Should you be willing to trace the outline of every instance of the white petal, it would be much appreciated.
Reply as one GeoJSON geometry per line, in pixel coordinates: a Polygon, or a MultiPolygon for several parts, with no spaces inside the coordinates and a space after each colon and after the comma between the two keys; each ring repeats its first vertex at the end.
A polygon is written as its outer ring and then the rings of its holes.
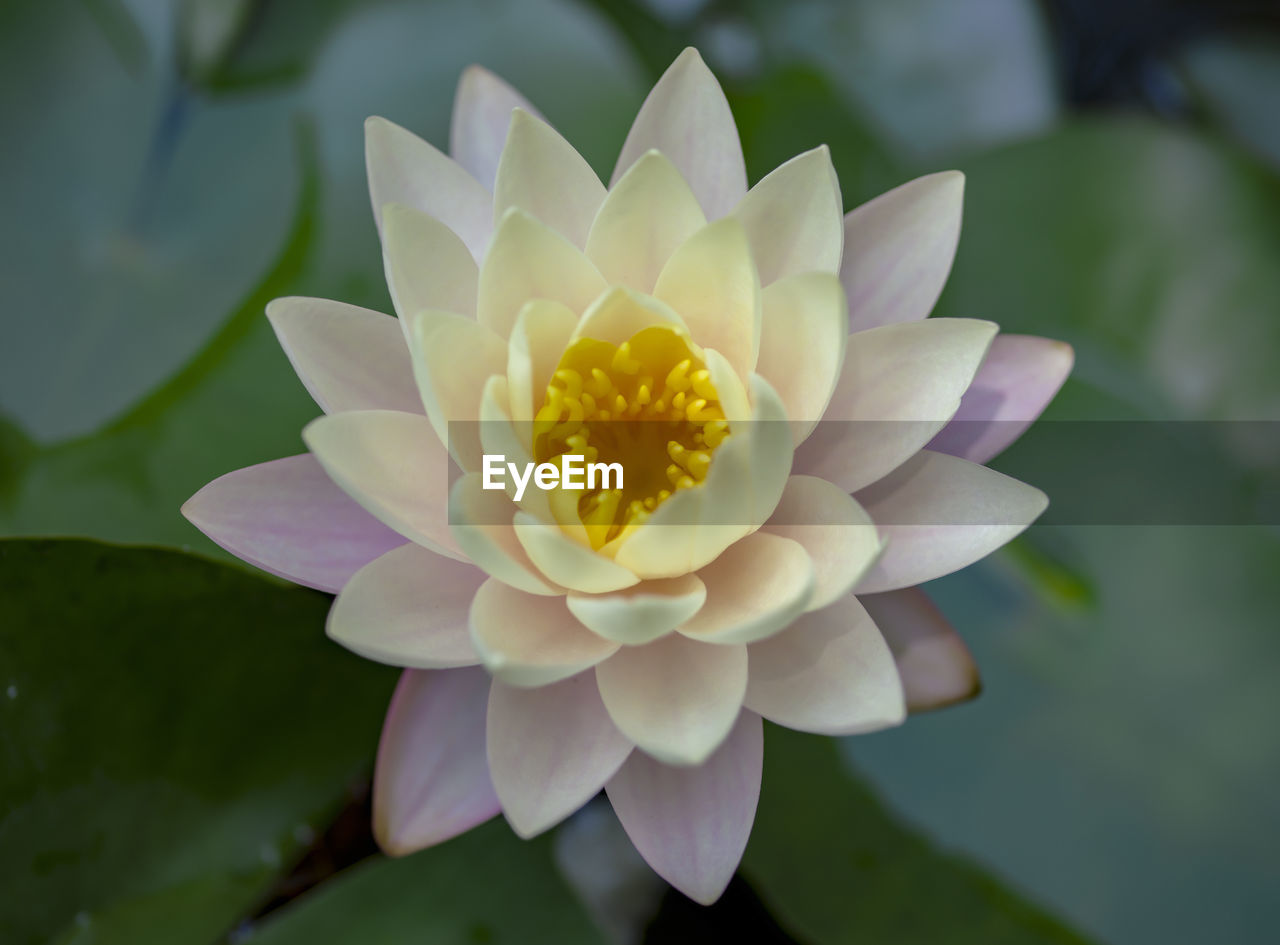
{"type": "Polygon", "coordinates": [[[795,471],[826,478],[850,493],[873,483],[914,455],[953,417],[998,328],[991,322],[967,319],[938,318],[869,330],[850,336],[839,380],[823,421],[796,451],[795,471]]]}
{"type": "Polygon", "coordinates": [[[981,688],[978,670],[967,647],[958,633],[932,602],[926,593],[918,588],[908,588],[898,591],[862,596],[860,601],[876,623],[894,656],[905,693],[908,710],[915,712],[940,708],[976,697],[981,688]]]}
{"type": "Polygon", "coordinates": [[[388,709],[379,747],[374,777],[373,828],[380,847],[393,856],[405,855],[459,835],[498,813],[500,806],[489,778],[484,743],[486,709],[490,680],[480,667],[445,670],[405,670],[388,709]]]}
{"type": "Polygon", "coordinates": [[[603,701],[618,728],[648,754],[666,763],[696,765],[702,763],[727,737],[740,710],[747,679],[746,646],[703,644],[674,633],[642,646],[624,647],[598,666],[595,673],[603,701]]]}
{"type": "Polygon", "coordinates": [[[610,190],[593,223],[586,244],[586,254],[610,284],[623,285],[642,292],[652,292],[660,272],[676,248],[706,224],[706,217],[685,180],[667,158],[657,151],[649,151],[638,160],[610,190]]]}
{"type": "Polygon", "coordinates": [[[838,278],[825,273],[801,273],[783,278],[764,289],[762,295],[762,332],[757,371],[770,382],[782,398],[796,444],[803,442],[826,411],[837,382],[845,355],[847,337],[844,294],[838,278]]]}
{"type": "Polygon", "coordinates": [[[513,109],[520,108],[534,115],[540,114],[526,99],[503,80],[488,70],[472,64],[463,71],[455,95],[450,134],[450,150],[454,159],[488,190],[493,189],[499,161],[507,135],[513,109]]]}
{"type": "Polygon", "coordinates": [[[458,559],[462,555],[448,528],[447,505],[449,467],[447,454],[432,430],[429,421],[421,415],[389,411],[354,411],[318,418],[305,428],[302,436],[309,449],[336,483],[377,519],[419,545],[458,559]]]}
{"type": "Polygon", "coordinates": [[[325,631],[334,640],[363,657],[393,665],[426,669],[439,669],[473,665],[480,661],[470,642],[468,614],[472,598],[487,576],[474,565],[442,557],[411,543],[382,556],[366,565],[343,587],[329,613],[325,631]]]}
{"type": "Polygon", "coordinates": [[[307,390],[326,414],[352,410],[385,409],[421,413],[422,405],[413,380],[412,364],[397,320],[377,312],[329,300],[292,297],[276,299],[265,310],[284,351],[307,390]]]}
{"type": "Polygon", "coordinates": [[[483,256],[493,229],[492,198],[488,191],[457,163],[411,132],[381,117],[370,117],[365,124],[366,161],[373,212],[381,233],[383,206],[392,203],[402,204],[436,218],[460,237],[477,261],[483,256]]]}
{"type": "Polygon", "coordinates": [[[615,812],[634,845],[650,866],[680,892],[705,906],[717,900],[733,876],[745,850],[758,803],[763,761],[763,729],[759,716],[743,711],[732,732],[719,749],[700,767],[668,766],[636,751],[605,788],[615,812]]]}
{"type": "Polygon", "coordinates": [[[593,595],[570,592],[567,597],[568,608],[584,625],[604,637],[626,645],[635,645],[647,643],[670,632],[698,612],[707,598],[706,587],[696,575],[689,574],[677,578],[647,581],[617,592],[593,595]]]}
{"type": "Polygon", "coordinates": [[[655,148],[669,158],[692,188],[708,218],[713,220],[728,214],[746,193],[746,173],[738,134],[730,108],[717,80],[694,49],[688,48],[681,53],[650,92],[629,132],[612,177],[611,186],[647,151],[655,148]]]}
{"type": "Polygon", "coordinates": [[[387,284],[403,328],[407,329],[412,315],[430,309],[470,316],[475,315],[478,268],[468,249],[448,227],[428,215],[399,204],[389,204],[383,211],[383,257],[387,284]]]}
{"type": "Polygon", "coordinates": [[[517,537],[532,562],[550,580],[567,588],[586,593],[602,593],[619,590],[637,584],[640,580],[634,573],[594,550],[568,537],[558,525],[540,521],[524,512],[518,512],[514,519],[517,537]]]}
{"type": "Polygon", "coordinates": [[[858,493],[856,498],[870,514],[888,543],[885,552],[856,588],[860,595],[912,586],[954,572],[986,556],[1024,530],[1044,511],[1049,501],[1041,491],[988,468],[946,455],[924,451],[876,484],[858,493]]]}
{"type": "Polygon", "coordinates": [[[605,197],[605,188],[582,156],[547,123],[518,108],[512,115],[510,128],[497,173],[494,194],[495,225],[507,210],[514,207],[520,208],[555,230],[579,248],[585,246],[589,229],[605,197]]]}
{"type": "Polygon", "coordinates": [[[519,313],[529,300],[538,298],[561,302],[577,315],[583,313],[607,287],[603,278],[582,252],[564,237],[522,210],[510,209],[498,224],[490,250],[481,264],[477,309],[478,321],[503,338],[508,337],[519,313]]]}
{"type": "Polygon", "coordinates": [[[484,583],[474,597],[470,613],[472,640],[486,667],[495,678],[510,685],[524,687],[542,686],[567,678],[595,665],[617,651],[618,645],[591,632],[571,615],[563,598],[529,595],[491,578],[484,583]]]}
{"type": "Polygon", "coordinates": [[[812,560],[815,576],[815,587],[806,609],[816,610],[827,606],[851,591],[873,564],[883,549],[883,543],[870,516],[854,498],[826,480],[808,476],[791,476],[774,515],[761,531],[790,539],[802,546],[812,560]]]}
{"type": "Polygon", "coordinates": [[[488,710],[487,747],[491,777],[507,818],[519,836],[529,838],[550,828],[594,797],[632,752],[633,746],[616,728],[603,705],[592,673],[584,673],[537,689],[517,688],[496,681],[491,688],[488,710]]]}
{"type": "Polygon", "coordinates": [[[805,610],[815,587],[814,565],[805,549],[798,542],[761,531],[746,537],[730,546],[713,562],[697,572],[707,589],[706,603],[694,617],[678,628],[680,633],[699,641],[721,644],[749,643],[773,635],[788,625],[805,610]]]}
{"type": "Polygon", "coordinates": [[[848,297],[851,331],[859,331],[883,325],[924,319],[931,311],[947,279],[958,242],[964,189],[964,174],[950,170],[918,178],[882,195],[848,213],[845,219],[845,240],[841,275],[848,297]]]}
{"type": "Polygon", "coordinates": [[[578,317],[562,303],[535,298],[521,309],[511,333],[508,345],[507,375],[511,414],[518,421],[531,420],[543,403],[547,387],[573,332],[578,317]]]}
{"type": "Polygon", "coordinates": [[[449,496],[449,520],[456,543],[469,559],[488,574],[513,587],[531,594],[556,596],[563,594],[563,589],[547,581],[529,560],[518,540],[512,523],[516,509],[504,491],[484,489],[482,475],[477,473],[463,475],[454,485],[449,496]]]}
{"type": "Polygon", "coordinates": [[[762,285],[766,286],[788,275],[818,271],[835,274],[839,272],[844,238],[843,205],[838,181],[827,146],[823,145],[798,156],[778,167],[755,185],[733,212],[746,230],[762,285]]]}
{"type": "Polygon", "coordinates": [[[847,595],[826,608],[806,614],[784,632],[749,647],[750,679],[745,699],[747,707],[786,727],[819,734],[844,735],[869,732],[902,723],[906,714],[903,690],[891,652],[877,627],[856,598],[847,595]]]}
{"type": "Polygon", "coordinates": [[[583,315],[575,327],[571,341],[587,338],[620,346],[638,332],[651,326],[669,326],[687,336],[689,330],[683,319],[670,307],[657,299],[618,285],[600,296],[583,315]]]}

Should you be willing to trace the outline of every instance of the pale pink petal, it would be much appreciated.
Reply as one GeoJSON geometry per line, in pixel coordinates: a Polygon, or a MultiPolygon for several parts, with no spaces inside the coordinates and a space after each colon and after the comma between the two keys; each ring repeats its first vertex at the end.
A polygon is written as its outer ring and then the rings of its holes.
{"type": "Polygon", "coordinates": [[[879,196],[845,216],[845,240],[841,275],[848,297],[851,331],[858,331],[889,324],[923,319],[931,312],[947,279],[958,242],[965,177],[955,170],[920,177],[879,196]]]}
{"type": "Polygon", "coordinates": [[[674,634],[641,646],[625,647],[596,667],[596,676],[605,706],[620,730],[648,754],[669,763],[695,765],[702,763],[727,737],[740,710],[747,679],[746,646],[705,644],[674,634]]]}
{"type": "Polygon", "coordinates": [[[389,551],[406,543],[406,539],[374,518],[333,482],[313,456],[303,454],[236,470],[210,482],[183,505],[181,513],[214,542],[232,554],[265,571],[306,586],[329,592],[338,592],[360,568],[389,551]]]}
{"type": "Polygon", "coordinates": [[[917,587],[902,590],[863,596],[859,600],[878,626],[894,656],[905,693],[907,706],[911,713],[936,709],[974,698],[982,690],[978,670],[967,647],[955,629],[924,592],[917,587]]]}
{"type": "Polygon", "coordinates": [[[489,678],[480,667],[444,670],[407,670],[402,674],[384,724],[374,775],[373,819],[375,837],[384,851],[393,856],[405,855],[461,834],[498,813],[500,806],[489,776],[484,745],[489,678]]]}
{"type": "Polygon", "coordinates": [[[386,554],[366,565],[345,585],[330,610],[325,630],[331,638],[365,658],[398,666],[429,669],[439,669],[475,665],[480,661],[471,643],[467,616],[473,597],[486,576],[476,566],[443,557],[411,543],[386,554]]]}
{"type": "Polygon", "coordinates": [[[406,337],[411,318],[423,310],[432,309],[475,317],[478,267],[465,244],[445,225],[431,216],[400,204],[391,203],[384,207],[382,236],[384,269],[387,285],[406,337]]]}
{"type": "Polygon", "coordinates": [[[493,189],[499,161],[507,135],[513,109],[520,108],[534,115],[540,114],[523,96],[503,80],[488,70],[473,64],[463,71],[456,92],[451,122],[450,149],[452,157],[489,191],[493,189]]]}
{"type": "Polygon", "coordinates": [[[1070,345],[1053,339],[1020,335],[998,335],[972,383],[964,395],[954,418],[928,445],[928,449],[984,464],[1001,452],[1019,437],[1043,411],[1064,383],[1073,366],[1074,352],[1070,345]]]}
{"type": "Polygon", "coordinates": [[[610,802],[634,846],[655,871],[686,896],[706,906],[717,900],[731,879],[745,850],[759,799],[763,757],[763,728],[760,717],[744,710],[721,747],[699,767],[669,766],[635,751],[606,787],[610,802]]]}
{"type": "Polygon", "coordinates": [[[707,588],[695,574],[687,574],[674,578],[644,581],[630,588],[607,594],[585,594],[570,592],[566,598],[569,609],[583,624],[600,635],[626,645],[644,644],[667,634],[696,614],[706,600],[707,588]]]}
{"type": "Polygon", "coordinates": [[[1042,491],[982,466],[944,454],[923,451],[883,479],[855,496],[872,517],[887,542],[884,553],[855,589],[862,595],[912,586],[953,572],[981,559],[1019,534],[1044,511],[1049,501],[1042,491]]]}
{"type": "Polygon", "coordinates": [[[292,297],[275,299],[265,309],[281,345],[302,382],[318,405],[327,413],[355,410],[386,409],[419,413],[424,412],[414,379],[409,353],[398,321],[388,315],[330,300],[292,297]]]}
{"type": "Polygon", "coordinates": [[[847,735],[874,731],[902,723],[906,713],[903,689],[890,649],[872,619],[855,597],[846,595],[828,607],[804,615],[784,632],[749,647],[750,679],[745,699],[746,706],[774,722],[796,730],[833,735],[847,735]]]}
{"type": "Polygon", "coordinates": [[[490,772],[506,817],[517,833],[527,839],[553,826],[591,799],[614,774],[632,751],[634,745],[617,730],[604,707],[592,674],[585,673],[536,689],[511,687],[495,680],[491,690],[488,709],[487,744],[490,772]]]}
{"type": "Polygon", "coordinates": [[[694,48],[687,48],[677,58],[650,92],[631,128],[612,176],[611,187],[647,151],[655,149],[663,153],[681,173],[699,200],[708,219],[713,220],[727,215],[746,194],[746,175],[740,142],[732,113],[719,83],[694,48]]]}

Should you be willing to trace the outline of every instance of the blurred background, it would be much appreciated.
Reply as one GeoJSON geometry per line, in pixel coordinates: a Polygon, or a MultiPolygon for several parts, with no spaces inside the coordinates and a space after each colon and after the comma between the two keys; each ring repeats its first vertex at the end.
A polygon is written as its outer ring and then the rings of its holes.
{"type": "MultiPolygon", "coordinates": [[[[248,575],[180,518],[177,507],[212,477],[303,449],[298,432],[315,413],[260,313],[272,296],[314,294],[390,311],[364,179],[362,119],[380,113],[444,147],[457,74],[477,61],[519,87],[606,177],[644,93],[684,45],[696,45],[726,85],[753,179],[815,144],[829,143],[848,209],[918,174],[959,167],[968,178],[960,251],[938,314],[995,319],[1005,330],[1061,337],[1076,346],[1077,369],[1048,416],[1068,421],[1188,421],[1185,445],[1224,466],[1261,503],[1279,465],[1277,440],[1235,421],[1280,421],[1280,12],[1270,3],[1077,0],[756,0],[7,0],[0,9],[0,287],[0,535],[77,537],[198,552],[217,564],[166,551],[69,543],[0,542],[0,942],[574,942],[613,941],[946,942],[1273,943],[1279,890],[1280,534],[1276,507],[1257,506],[1256,523],[1120,525],[1066,521],[1036,527],[1003,554],[929,587],[972,648],[986,687],[978,699],[881,734],[836,742],[771,735],[760,818],[740,877],[718,907],[704,911],[662,890],[620,845],[612,815],[590,807],[552,838],[523,845],[500,822],[403,862],[380,859],[367,836],[367,772],[393,675],[323,640],[324,598],[248,575]]],[[[1127,473],[1106,450],[1083,456],[1034,433],[993,465],[1046,487],[1055,469],[1088,470],[1096,488],[1127,473]]],[[[1176,465],[1145,470],[1143,485],[1198,502],[1176,465]]]]}

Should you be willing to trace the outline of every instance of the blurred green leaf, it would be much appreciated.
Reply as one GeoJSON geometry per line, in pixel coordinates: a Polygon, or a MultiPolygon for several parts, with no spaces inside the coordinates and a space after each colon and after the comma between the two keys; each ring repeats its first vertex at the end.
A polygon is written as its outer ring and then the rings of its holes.
{"type": "Polygon", "coordinates": [[[553,860],[548,836],[525,842],[515,836],[505,822],[498,819],[441,845],[400,860],[380,858],[354,867],[266,919],[253,933],[253,945],[414,945],[429,942],[433,945],[599,945],[604,941],[561,878],[553,860]]]}
{"type": "Polygon", "coordinates": [[[1276,120],[1276,104],[1280,97],[1280,42],[1272,36],[1261,34],[1216,36],[1197,41],[1179,55],[1183,76],[1200,101],[1200,105],[1216,123],[1264,156],[1275,167],[1280,168],[1280,124],[1276,120]]]}
{"type": "Polygon", "coordinates": [[[1068,928],[1008,890],[978,868],[956,856],[944,854],[894,820],[867,788],[843,769],[833,740],[803,735],[770,725],[766,735],[764,780],[759,811],[742,868],[774,915],[791,933],[814,945],[854,943],[1016,945],[1086,942],[1068,928]]]}
{"type": "Polygon", "coordinates": [[[313,592],[279,587],[229,568],[178,553],[74,541],[8,541],[0,543],[0,759],[0,860],[5,894],[0,906],[0,940],[17,945],[56,940],[101,945],[214,941],[255,904],[298,851],[299,843],[361,780],[369,764],[395,673],[344,653],[323,636],[327,597],[313,592]]]}

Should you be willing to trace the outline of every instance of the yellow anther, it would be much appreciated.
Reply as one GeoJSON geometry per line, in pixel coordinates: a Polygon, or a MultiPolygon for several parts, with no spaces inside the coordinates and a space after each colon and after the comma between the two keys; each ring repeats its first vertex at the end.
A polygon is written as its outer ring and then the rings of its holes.
{"type": "Polygon", "coordinates": [[[611,415],[609,411],[604,409],[602,409],[597,412],[596,418],[601,421],[608,421],[611,419],[611,415]]]}
{"type": "Polygon", "coordinates": [[[651,399],[651,393],[650,386],[645,383],[641,383],[635,397],[635,402],[641,406],[648,405],[651,399]]]}
{"type": "Polygon", "coordinates": [[[614,353],[611,363],[613,370],[629,375],[637,374],[641,366],[640,362],[631,357],[630,342],[624,342],[614,353]]]}
{"type": "Polygon", "coordinates": [[[626,411],[628,406],[626,399],[620,394],[616,394],[613,404],[615,412],[620,415],[626,411]]]}
{"type": "Polygon", "coordinates": [[[592,368],[591,372],[593,381],[592,388],[592,393],[598,398],[605,398],[613,389],[613,385],[611,380],[607,374],[599,368],[592,368]]]}
{"type": "Polygon", "coordinates": [[[642,501],[645,509],[652,511],[656,508],[657,502],[654,496],[649,496],[642,501]]]}
{"type": "Polygon", "coordinates": [[[664,413],[666,409],[666,403],[662,398],[653,403],[653,413],[660,415],[664,413]]]}
{"type": "Polygon", "coordinates": [[[691,360],[686,358],[670,370],[666,377],[666,384],[672,391],[681,392],[691,387],[687,375],[692,365],[691,360]]]}
{"type": "Polygon", "coordinates": [[[724,439],[728,434],[728,422],[722,419],[718,419],[708,422],[703,429],[703,440],[708,449],[715,449],[724,439]]]}
{"type": "Polygon", "coordinates": [[[711,461],[711,453],[704,451],[689,451],[686,456],[683,465],[696,480],[700,481],[704,479],[711,461]]]}
{"type": "Polygon", "coordinates": [[[679,391],[672,399],[671,405],[673,410],[678,413],[683,412],[686,398],[684,391],[679,391]]]}
{"type": "Polygon", "coordinates": [[[680,479],[686,475],[685,471],[678,465],[672,464],[666,468],[665,473],[668,480],[674,487],[678,488],[678,483],[680,479]]]}
{"type": "Polygon", "coordinates": [[[576,399],[580,397],[582,390],[583,383],[582,376],[576,371],[569,369],[560,369],[554,373],[553,378],[560,381],[563,385],[566,395],[570,398],[576,399]]]}
{"type": "Polygon", "coordinates": [[[687,405],[685,410],[687,418],[691,421],[698,422],[709,418],[703,416],[703,410],[708,405],[705,399],[699,398],[687,405]]]}
{"type": "Polygon", "coordinates": [[[696,484],[695,480],[687,474],[681,476],[675,483],[676,489],[679,490],[691,488],[696,484]]]}
{"type": "Polygon", "coordinates": [[[595,398],[589,393],[583,392],[580,398],[583,404],[585,412],[589,416],[594,414],[597,409],[597,403],[595,398]]]}
{"type": "Polygon", "coordinates": [[[705,369],[694,372],[691,376],[692,387],[697,394],[709,401],[714,400],[718,397],[718,393],[711,381],[710,372],[705,369]]]}

